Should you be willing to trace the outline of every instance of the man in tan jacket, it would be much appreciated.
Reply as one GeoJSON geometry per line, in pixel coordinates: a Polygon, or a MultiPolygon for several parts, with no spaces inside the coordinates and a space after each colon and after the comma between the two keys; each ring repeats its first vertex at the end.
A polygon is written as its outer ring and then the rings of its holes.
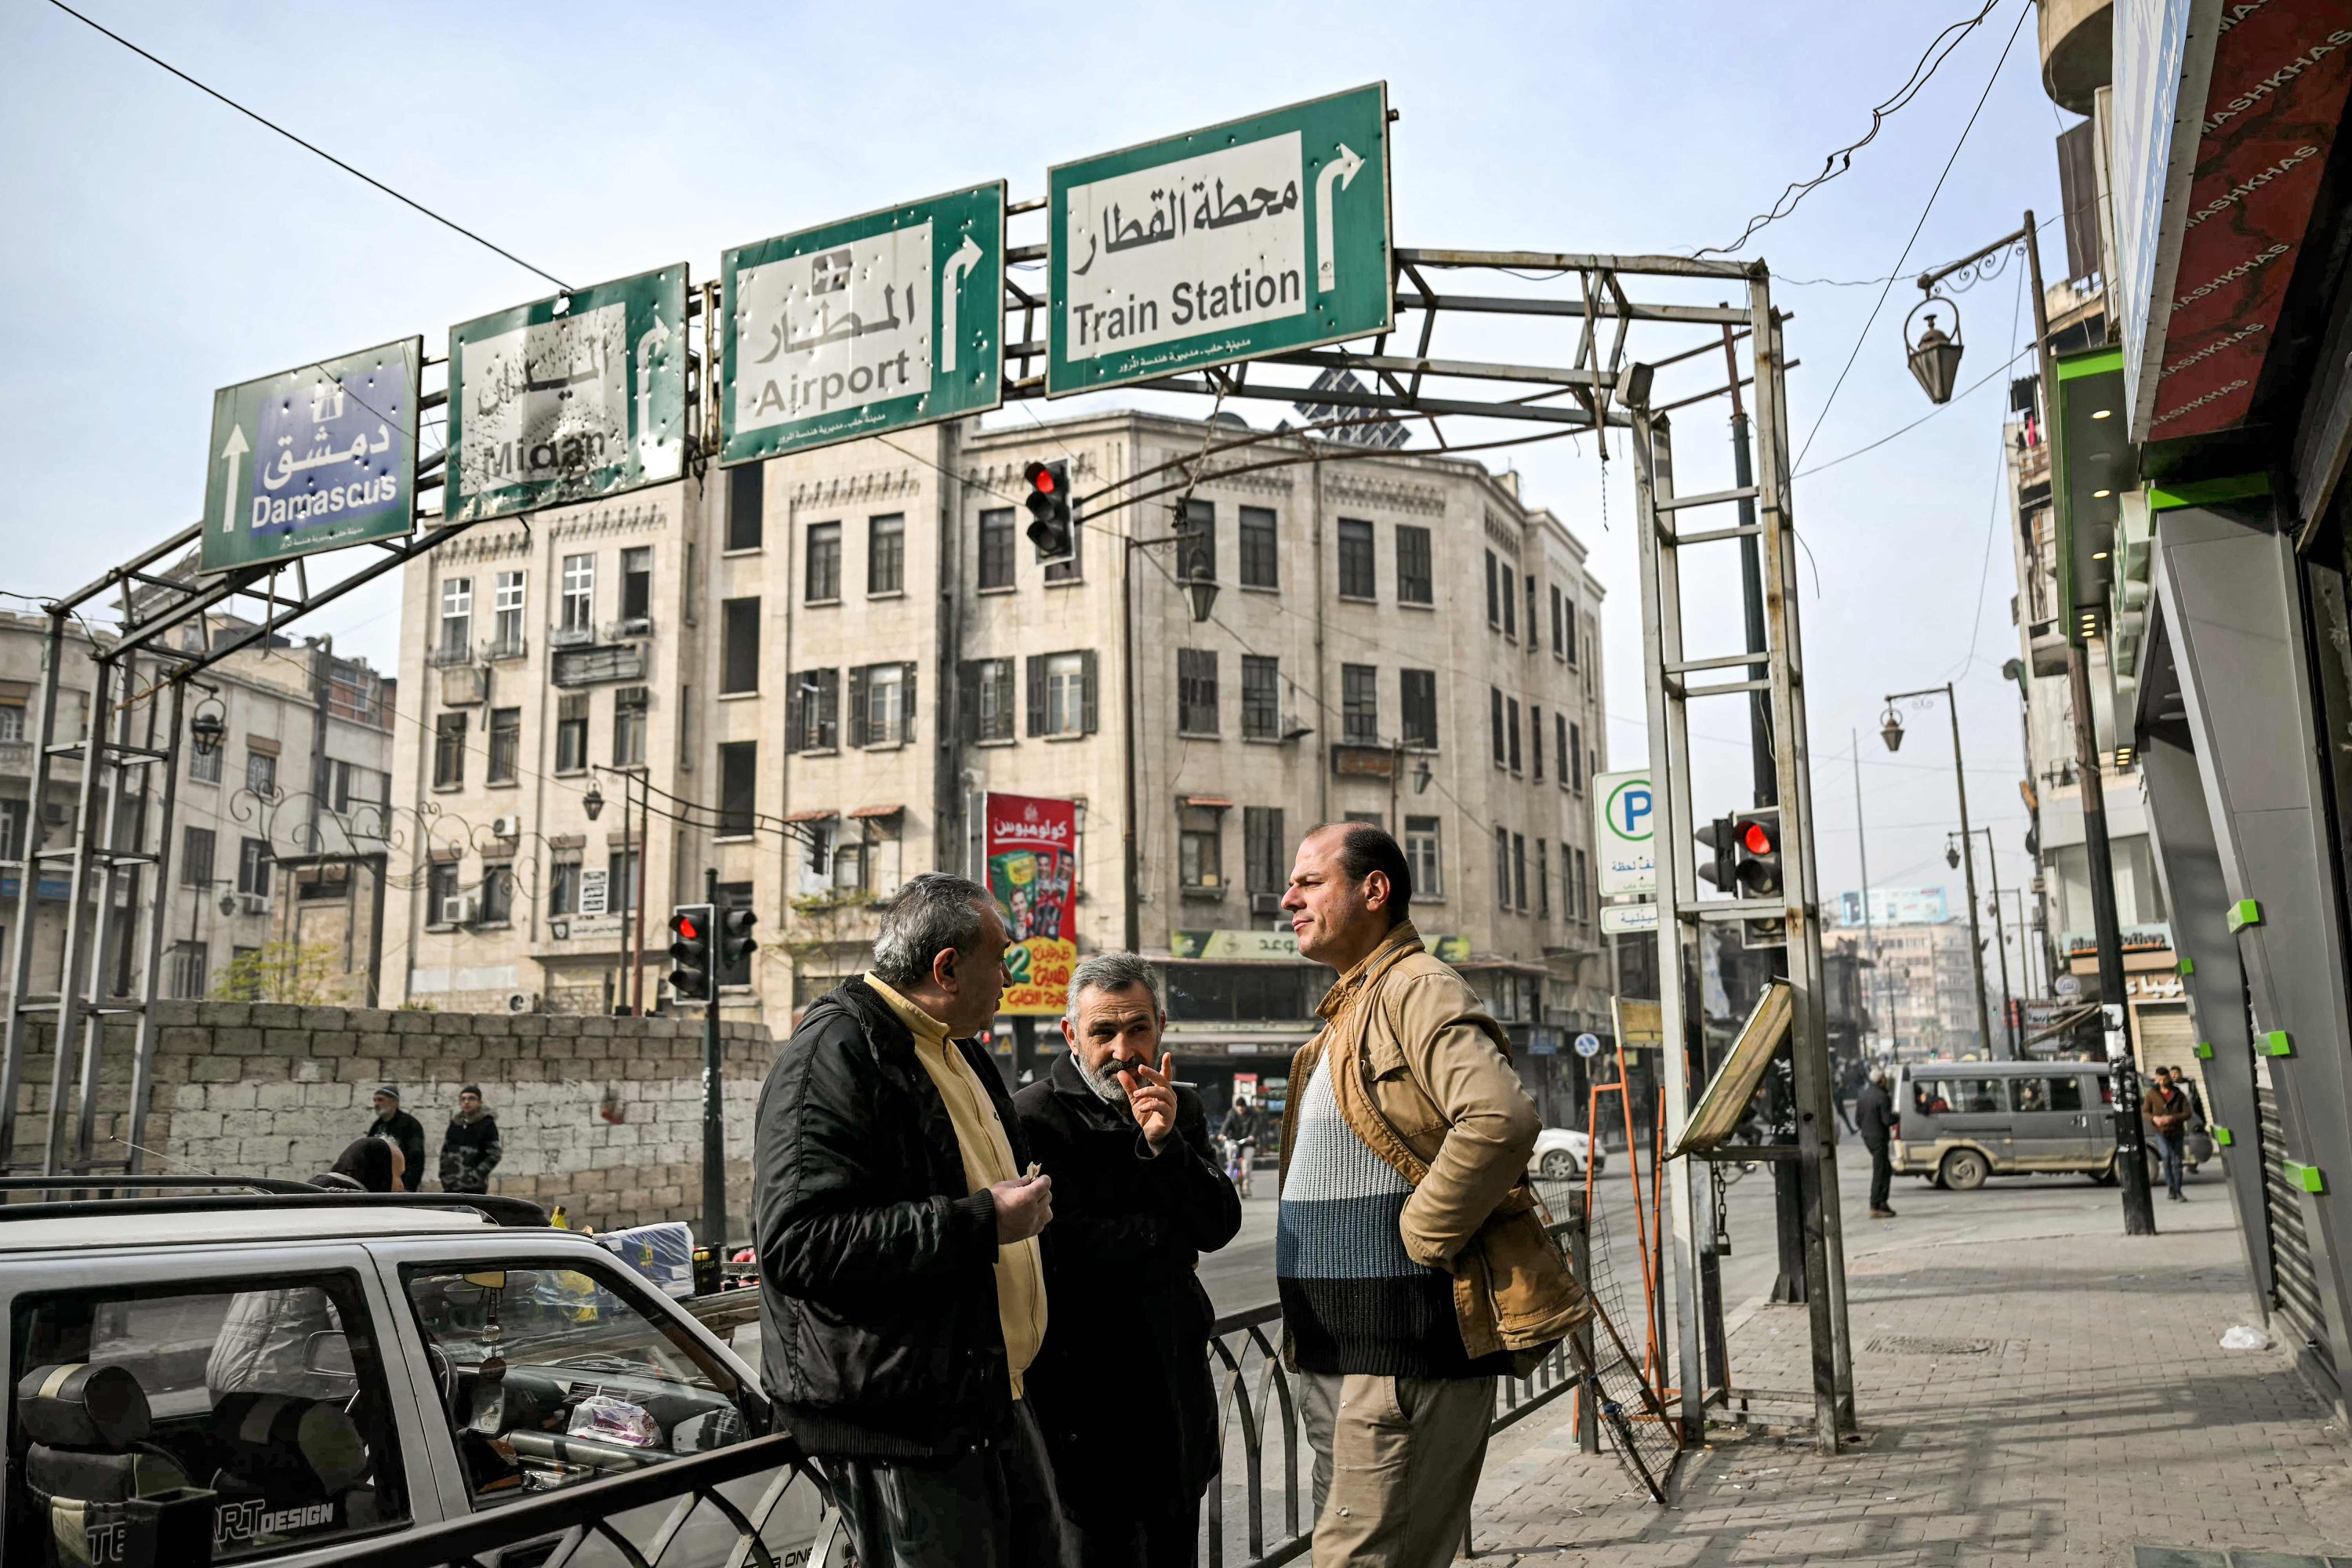
{"type": "Polygon", "coordinates": [[[1293,1059],[1282,1143],[1276,1269],[1286,1321],[1286,1356],[1302,1374],[1303,1405],[1317,1458],[1314,1563],[1432,1568],[1451,1562],[1466,1525],[1493,1414],[1496,1375],[1528,1366],[1591,1310],[1549,1237],[1525,1173],[1540,1121],[1507,1057],[1507,1038],[1459,974],[1427,953],[1410,919],[1411,868],[1393,837],[1369,824],[1319,826],[1300,844],[1284,902],[1303,953],[1340,972],[1318,1009],[1326,1026],[1293,1059]]]}

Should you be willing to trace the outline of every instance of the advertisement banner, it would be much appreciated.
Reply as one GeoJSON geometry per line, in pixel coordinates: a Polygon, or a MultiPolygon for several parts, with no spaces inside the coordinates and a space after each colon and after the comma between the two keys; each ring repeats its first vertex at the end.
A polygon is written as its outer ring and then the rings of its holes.
{"type": "Polygon", "coordinates": [[[1073,801],[990,793],[984,798],[986,882],[1012,936],[1004,960],[1012,979],[998,1007],[999,1016],[1058,1016],[1066,1010],[1069,978],[1076,963],[1076,807],[1073,801]]]}

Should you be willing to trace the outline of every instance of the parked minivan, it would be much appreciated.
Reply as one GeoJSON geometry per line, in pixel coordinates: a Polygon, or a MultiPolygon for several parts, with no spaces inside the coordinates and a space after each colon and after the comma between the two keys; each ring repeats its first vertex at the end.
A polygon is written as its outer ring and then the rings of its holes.
{"type": "Polygon", "coordinates": [[[2107,1063],[2085,1061],[1945,1061],[1899,1065],[1893,1094],[1900,1122],[1890,1150],[1895,1170],[1926,1177],[1939,1186],[1965,1191],[1977,1189],[1991,1175],[2082,1172],[2103,1183],[2115,1180],[2113,1104],[2107,1063]]]}

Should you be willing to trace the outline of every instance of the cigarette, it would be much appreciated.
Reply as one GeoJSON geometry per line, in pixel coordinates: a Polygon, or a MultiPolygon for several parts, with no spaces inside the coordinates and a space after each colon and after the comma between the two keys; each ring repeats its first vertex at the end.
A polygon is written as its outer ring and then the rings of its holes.
{"type": "Polygon", "coordinates": [[[1035,1179],[1041,1173],[1042,1168],[1040,1163],[1033,1161],[1026,1169],[1024,1174],[1024,1180],[1035,1179]]]}

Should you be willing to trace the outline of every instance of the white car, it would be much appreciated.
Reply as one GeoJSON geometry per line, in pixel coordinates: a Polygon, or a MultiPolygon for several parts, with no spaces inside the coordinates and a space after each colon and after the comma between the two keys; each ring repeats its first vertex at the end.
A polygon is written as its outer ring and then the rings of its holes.
{"type": "Polygon", "coordinates": [[[1549,1180],[1567,1180],[1581,1177],[1588,1164],[1597,1173],[1605,1167],[1605,1152],[1594,1153],[1587,1132],[1572,1129],[1547,1128],[1540,1131],[1528,1166],[1532,1173],[1549,1180]]]}

